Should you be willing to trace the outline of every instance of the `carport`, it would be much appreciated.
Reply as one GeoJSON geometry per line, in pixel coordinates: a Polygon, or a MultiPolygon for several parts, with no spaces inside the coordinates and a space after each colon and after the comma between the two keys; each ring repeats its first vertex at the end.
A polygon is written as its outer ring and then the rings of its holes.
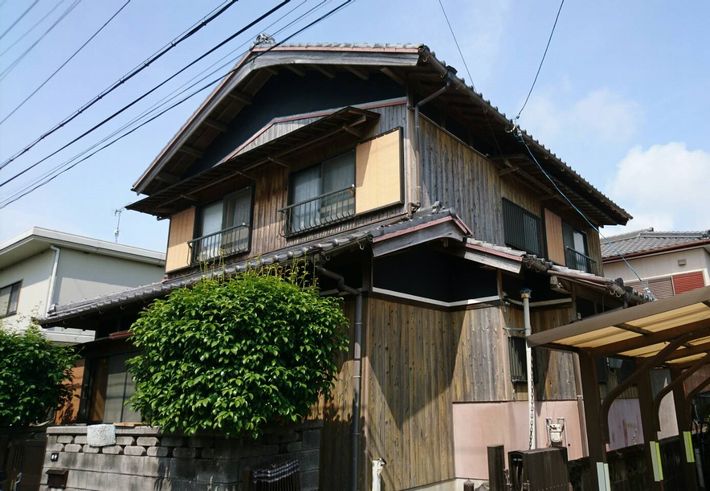
{"type": "Polygon", "coordinates": [[[672,390],[680,438],[684,445],[683,460],[683,472],[686,489],[697,489],[696,467],[691,438],[691,399],[710,383],[710,378],[706,375],[695,381],[694,386],[688,388],[687,379],[710,363],[710,286],[665,299],[605,313],[531,335],[528,339],[529,345],[577,352],[579,356],[589,454],[593,476],[600,490],[610,489],[607,459],[607,445],[609,441],[608,416],[612,402],[631,385],[637,385],[644,440],[647,468],[653,470],[653,489],[663,489],[664,479],[657,434],[660,428],[658,411],[661,399],[672,390]],[[636,359],[636,368],[628,378],[608,392],[605,398],[601,399],[595,362],[601,357],[623,357],[636,359]],[[654,367],[668,367],[671,371],[671,382],[654,397],[651,387],[650,372],[654,367]]]}

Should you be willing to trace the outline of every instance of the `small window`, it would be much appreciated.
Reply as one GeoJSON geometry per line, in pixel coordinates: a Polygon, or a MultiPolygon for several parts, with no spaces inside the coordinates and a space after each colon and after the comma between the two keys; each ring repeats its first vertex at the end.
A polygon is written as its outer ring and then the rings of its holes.
{"type": "Polygon", "coordinates": [[[540,218],[508,200],[503,199],[503,211],[505,242],[508,246],[528,252],[539,257],[543,257],[542,248],[542,241],[541,222],[540,218]]]}
{"type": "Polygon", "coordinates": [[[596,273],[596,262],[588,256],[588,252],[587,239],[586,234],[572,227],[566,223],[563,223],[562,228],[565,253],[566,266],[570,268],[591,273],[596,273]]]}
{"type": "Polygon", "coordinates": [[[527,383],[526,351],[526,340],[524,337],[516,336],[512,336],[508,338],[509,340],[509,355],[510,361],[511,381],[514,383],[527,383]]]}
{"type": "Polygon", "coordinates": [[[0,318],[7,317],[16,314],[18,305],[19,296],[21,285],[21,281],[13,284],[0,288],[0,318]]]}
{"type": "Polygon", "coordinates": [[[355,151],[351,150],[321,163],[294,173],[291,177],[289,199],[289,206],[281,210],[286,219],[286,234],[292,234],[302,232],[340,221],[346,219],[355,214],[355,199],[354,195],[355,173],[355,151]]]}
{"type": "Polygon", "coordinates": [[[132,378],[126,367],[126,361],[136,353],[126,353],[105,357],[91,359],[89,386],[90,384],[88,404],[88,421],[93,423],[140,422],[142,417],[127,402],[136,389],[132,378]]]}
{"type": "Polygon", "coordinates": [[[224,257],[249,251],[249,244],[251,224],[251,211],[252,195],[251,188],[245,188],[219,200],[202,207],[199,212],[198,233],[198,238],[191,241],[193,264],[210,260],[219,257],[224,257]]]}

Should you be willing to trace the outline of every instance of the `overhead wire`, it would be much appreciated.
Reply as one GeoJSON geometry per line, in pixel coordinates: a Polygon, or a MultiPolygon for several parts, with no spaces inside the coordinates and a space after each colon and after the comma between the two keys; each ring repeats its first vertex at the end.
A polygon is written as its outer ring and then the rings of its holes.
{"type": "Polygon", "coordinates": [[[194,35],[218,17],[239,0],[227,0],[221,5],[214,9],[204,17],[181,34],[169,42],[141,63],[136,66],[90,100],[54,126],[43,133],[33,141],[11,156],[0,163],[0,170],[31,149],[40,142],[66,125],[109,94],[147,68],[156,61],[180,44],[194,35]]]}
{"type": "Polygon", "coordinates": [[[2,81],[15,67],[19,65],[22,61],[40,42],[46,38],[53,29],[77,7],[81,0],[74,0],[66,10],[60,14],[59,18],[54,21],[40,36],[37,40],[36,40],[0,73],[0,81],[2,81]]]}
{"type": "MultiPolygon", "coordinates": [[[[35,184],[30,188],[20,193],[16,193],[0,203],[0,209],[4,208],[14,202],[27,195],[42,186],[50,182],[57,177],[67,171],[104,149],[110,146],[176,107],[197,94],[205,90],[220,81],[225,77],[233,73],[237,68],[235,67],[228,72],[200,87],[186,96],[125,133],[112,140],[80,160],[73,163],[42,182],[35,184]]],[[[249,61],[251,62],[267,53],[308,29],[321,22],[354,1],[355,0],[345,0],[345,1],[316,19],[288,36],[281,41],[270,46],[263,51],[257,52],[249,61]]],[[[305,15],[314,10],[310,9],[305,15]]],[[[322,2],[316,8],[323,4],[327,2],[322,2]]]]}
{"type": "Polygon", "coordinates": [[[29,28],[9,45],[1,52],[0,51],[0,56],[2,56],[24,39],[28,35],[35,29],[48,17],[57,9],[64,3],[64,0],[60,0],[55,3],[53,7],[38,20],[29,28]]]}
{"type": "Polygon", "coordinates": [[[520,116],[527,105],[531,95],[533,91],[537,81],[550,46],[565,0],[561,0],[552,28],[549,35],[543,55],[538,66],[537,70],[530,88],[525,99],[523,104],[514,119],[515,121],[519,120],[520,116]]]}
{"type": "Polygon", "coordinates": [[[281,8],[287,4],[292,0],[284,0],[220,42],[156,85],[116,111],[69,141],[57,149],[0,183],[0,187],[4,186],[42,163],[85,137],[126,111],[142,100],[209,55],[262,20],[281,8]]]}
{"type": "MultiPolygon", "coordinates": [[[[215,69],[205,75],[205,73],[217,64],[250,42],[246,41],[179,87],[125,124],[89,147],[66,161],[61,163],[9,197],[4,200],[24,196],[25,191],[31,188],[36,189],[36,185],[53,173],[58,171],[63,167],[70,165],[74,161],[141,120],[184,93],[238,59],[248,52],[244,52],[215,69]]],[[[277,30],[274,35],[279,33],[313,12],[332,0],[320,0],[322,1],[277,30]]],[[[299,4],[264,28],[269,29],[302,6],[308,0],[304,0],[299,4]]]]}
{"type": "Polygon", "coordinates": [[[11,24],[7,29],[0,34],[0,40],[6,36],[29,12],[36,6],[39,0],[34,0],[26,10],[14,21],[11,24]]]}
{"type": "Polygon", "coordinates": [[[441,0],[437,0],[447,24],[461,59],[463,63],[470,81],[472,88],[473,86],[473,79],[465,58],[462,52],[461,48],[447,14],[443,4],[441,0]]]}
{"type": "Polygon", "coordinates": [[[58,67],[38,86],[28,95],[0,121],[0,126],[17,111],[40,90],[76,56],[105,28],[106,28],[111,21],[129,4],[131,0],[126,0],[101,26],[58,67]]]}

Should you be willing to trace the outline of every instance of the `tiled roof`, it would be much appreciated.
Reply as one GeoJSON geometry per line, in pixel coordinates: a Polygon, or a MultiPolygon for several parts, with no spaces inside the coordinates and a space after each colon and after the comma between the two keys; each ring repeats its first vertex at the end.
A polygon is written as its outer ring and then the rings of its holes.
{"type": "Polygon", "coordinates": [[[695,245],[700,241],[703,243],[710,242],[710,230],[702,231],[676,231],[666,232],[660,231],[656,232],[653,228],[649,228],[609,237],[601,241],[602,253],[602,257],[606,259],[617,257],[621,255],[631,255],[684,246],[695,245]]]}

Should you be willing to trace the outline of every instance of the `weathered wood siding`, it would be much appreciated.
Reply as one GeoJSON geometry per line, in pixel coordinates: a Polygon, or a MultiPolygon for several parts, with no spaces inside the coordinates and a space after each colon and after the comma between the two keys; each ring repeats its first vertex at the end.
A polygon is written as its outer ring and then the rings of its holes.
{"type": "MultiPolygon", "coordinates": [[[[575,362],[573,353],[541,348],[536,348],[537,353],[536,357],[538,378],[536,386],[536,398],[542,400],[574,400],[577,394],[576,385],[575,362]]],[[[531,324],[534,333],[569,323],[575,318],[574,308],[570,307],[558,309],[550,308],[531,308],[531,324]]],[[[505,321],[509,327],[518,328],[524,327],[523,310],[509,306],[506,310],[505,321]]],[[[521,387],[516,387],[519,394],[524,394],[527,398],[527,387],[520,383],[521,387]]]]}
{"type": "Polygon", "coordinates": [[[474,236],[478,239],[500,244],[504,244],[502,216],[501,191],[501,180],[494,165],[473,149],[422,116],[420,124],[422,205],[427,207],[436,201],[441,201],[445,206],[452,207],[472,230],[474,236]]]}

